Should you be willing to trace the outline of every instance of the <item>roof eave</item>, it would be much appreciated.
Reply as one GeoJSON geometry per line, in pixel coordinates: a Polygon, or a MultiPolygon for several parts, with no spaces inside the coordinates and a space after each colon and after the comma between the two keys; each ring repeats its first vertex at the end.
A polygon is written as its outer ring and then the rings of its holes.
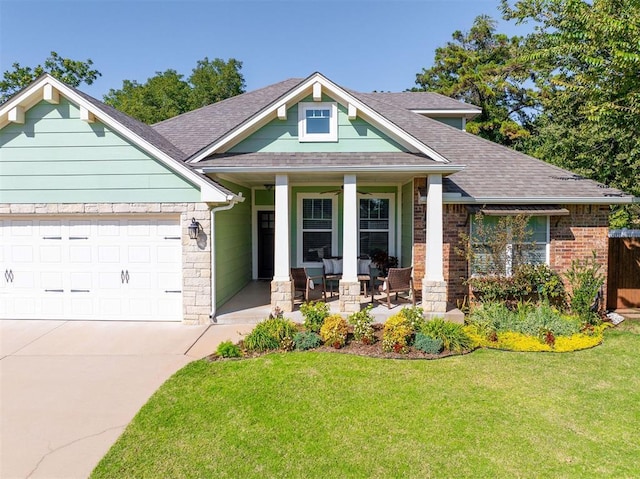
{"type": "Polygon", "coordinates": [[[392,172],[415,173],[416,175],[433,174],[441,174],[445,176],[461,171],[465,168],[464,166],[435,164],[417,167],[413,165],[390,166],[388,165],[366,166],[358,166],[348,165],[327,167],[326,165],[322,166],[311,165],[299,166],[281,166],[277,167],[271,166],[266,167],[246,166],[241,167],[227,166],[218,167],[214,166],[203,166],[195,169],[203,174],[220,173],[269,173],[284,174],[296,172],[317,173],[337,172],[346,173],[381,172],[392,172]]]}
{"type": "Polygon", "coordinates": [[[455,193],[444,193],[444,203],[451,204],[476,204],[480,205],[489,204],[566,204],[603,205],[626,204],[636,203],[640,202],[640,198],[635,198],[631,196],[582,197],[478,197],[462,196],[455,193]]]}

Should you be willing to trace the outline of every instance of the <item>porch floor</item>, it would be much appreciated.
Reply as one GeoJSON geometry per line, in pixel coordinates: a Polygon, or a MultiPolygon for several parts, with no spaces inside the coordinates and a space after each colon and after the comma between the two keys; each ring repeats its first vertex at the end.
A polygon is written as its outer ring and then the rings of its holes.
{"type": "MultiPolygon", "coordinates": [[[[270,281],[266,280],[249,281],[244,288],[218,309],[214,323],[219,324],[248,324],[256,323],[268,317],[271,312],[270,297],[270,281]]],[[[392,308],[388,309],[385,305],[377,301],[386,299],[386,295],[380,294],[374,297],[374,307],[372,311],[374,322],[383,323],[392,315],[397,313],[405,306],[411,306],[411,302],[401,299],[397,302],[392,301],[392,308]]],[[[296,299],[293,312],[285,313],[285,317],[302,324],[303,318],[300,309],[301,299],[296,299]]],[[[338,293],[334,292],[333,297],[328,290],[327,299],[331,313],[340,313],[338,309],[338,293]]],[[[444,317],[460,323],[462,313],[457,308],[447,312],[444,317]]],[[[311,300],[323,299],[321,289],[317,288],[311,292],[311,300]]],[[[371,303],[371,297],[361,295],[361,308],[365,307],[371,303]]],[[[345,317],[348,313],[342,313],[345,317]]],[[[417,306],[421,305],[418,300],[417,306]]]]}

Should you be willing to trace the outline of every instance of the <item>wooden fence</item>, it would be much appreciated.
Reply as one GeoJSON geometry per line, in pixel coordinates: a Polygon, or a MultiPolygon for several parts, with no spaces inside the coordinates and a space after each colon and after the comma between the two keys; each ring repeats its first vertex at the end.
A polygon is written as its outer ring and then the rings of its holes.
{"type": "Polygon", "coordinates": [[[640,230],[611,230],[609,236],[609,243],[608,260],[609,270],[607,288],[607,309],[640,308],[640,230]]]}

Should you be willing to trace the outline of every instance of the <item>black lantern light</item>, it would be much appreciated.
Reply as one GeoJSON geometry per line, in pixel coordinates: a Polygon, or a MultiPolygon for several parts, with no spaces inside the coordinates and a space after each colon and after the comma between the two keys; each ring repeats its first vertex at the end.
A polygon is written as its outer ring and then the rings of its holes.
{"type": "Polygon", "coordinates": [[[197,239],[201,227],[200,223],[195,220],[195,218],[192,218],[192,222],[191,223],[188,227],[188,231],[190,239],[197,239]]]}

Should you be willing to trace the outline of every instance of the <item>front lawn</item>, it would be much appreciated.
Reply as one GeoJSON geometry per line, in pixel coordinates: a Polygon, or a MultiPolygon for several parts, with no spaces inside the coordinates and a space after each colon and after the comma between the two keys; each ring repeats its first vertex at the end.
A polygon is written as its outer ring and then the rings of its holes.
{"type": "Polygon", "coordinates": [[[575,477],[640,477],[640,338],[637,327],[607,331],[603,346],[574,353],[517,353],[481,349],[472,354],[433,361],[386,360],[327,353],[276,353],[253,359],[192,363],[172,377],[145,405],[93,473],[93,478],[194,477],[230,478],[271,477],[318,478],[575,477]]]}

